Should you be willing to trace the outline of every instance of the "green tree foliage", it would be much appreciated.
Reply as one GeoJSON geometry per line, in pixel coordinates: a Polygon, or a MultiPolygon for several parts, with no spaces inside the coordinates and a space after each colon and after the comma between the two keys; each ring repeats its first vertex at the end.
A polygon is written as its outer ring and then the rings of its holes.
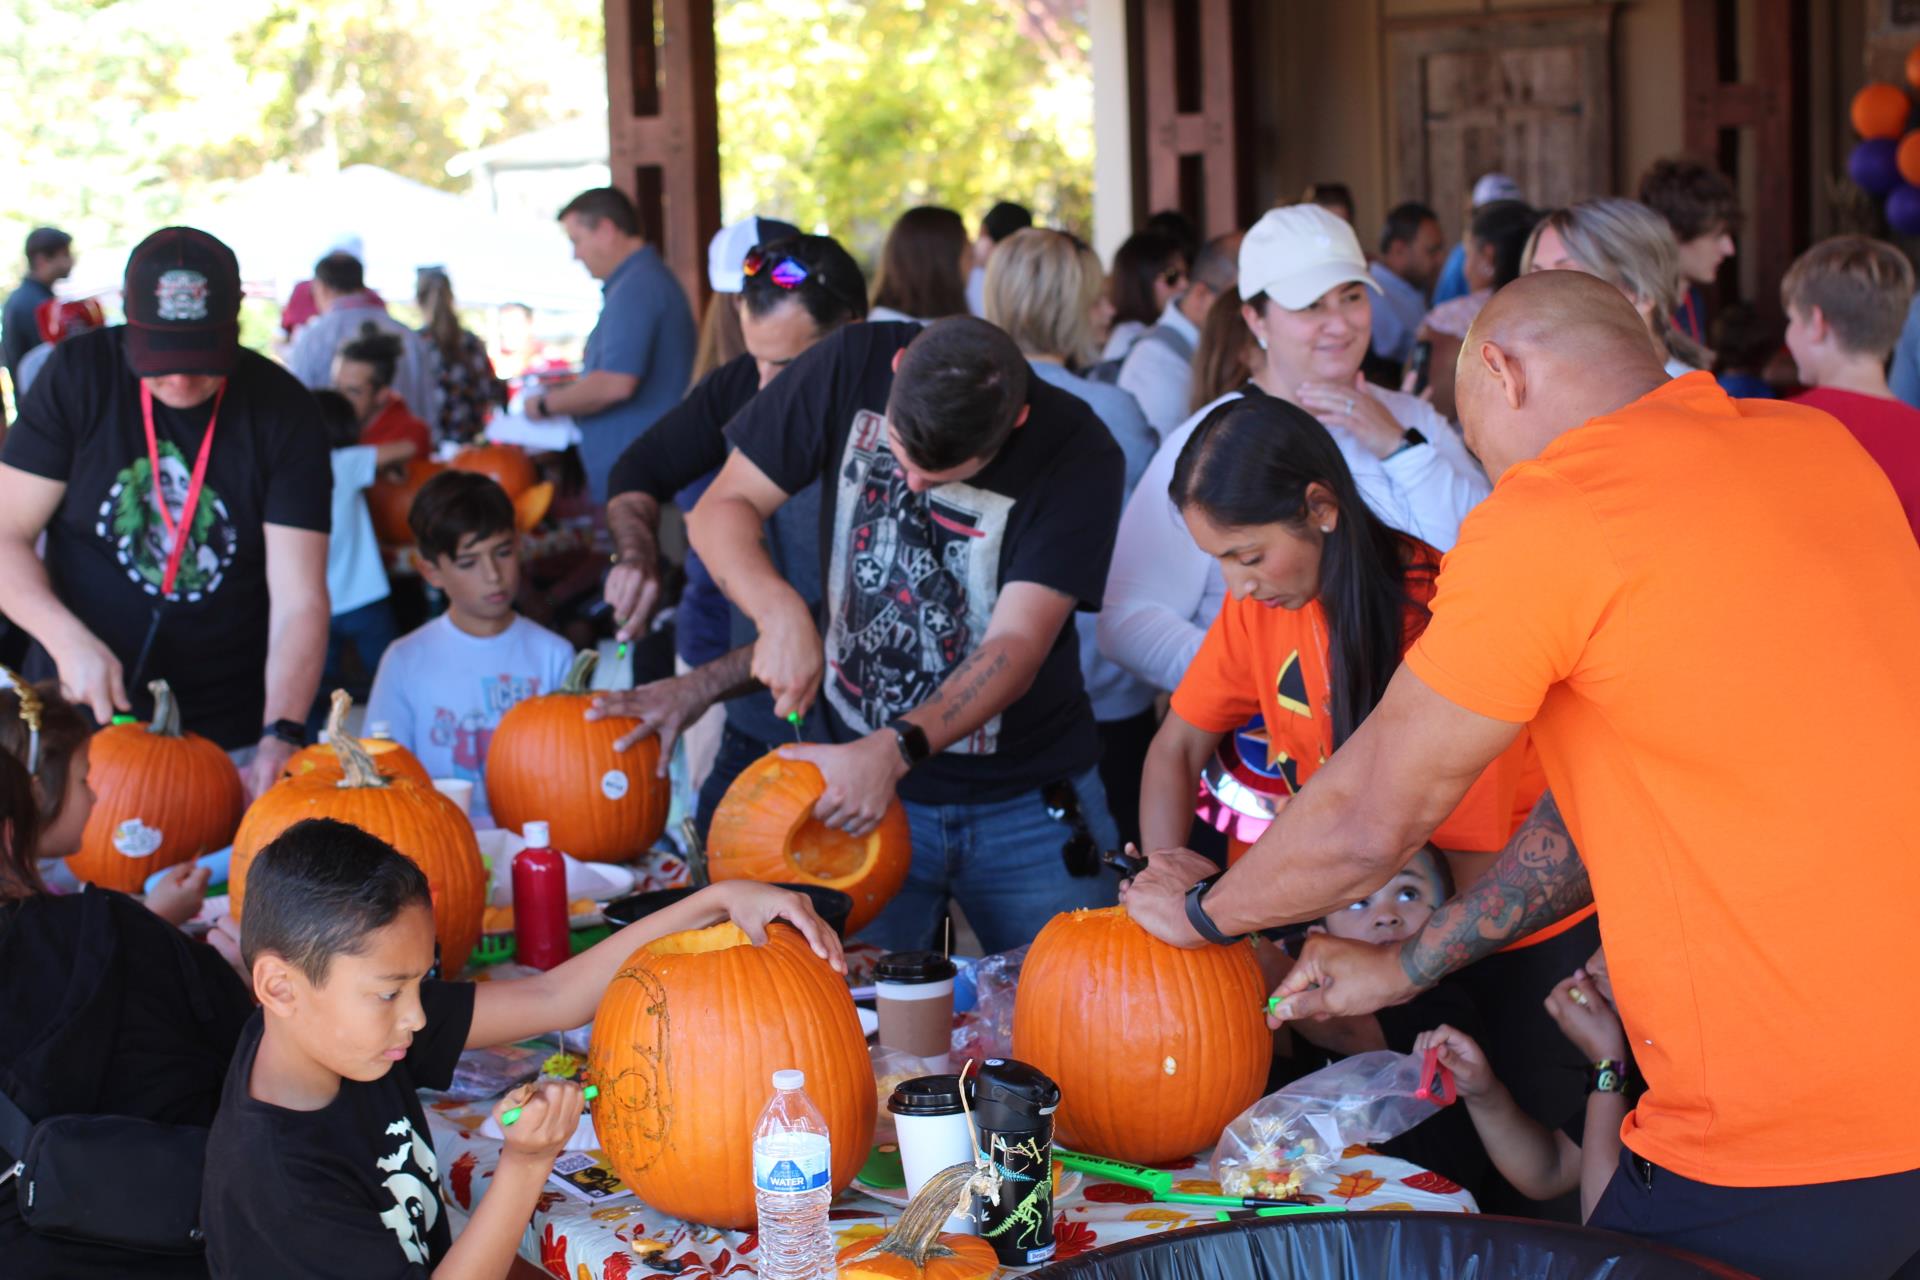
{"type": "Polygon", "coordinates": [[[760,210],[831,232],[872,261],[897,212],[917,204],[940,203],[960,211],[971,226],[999,198],[1026,203],[1042,221],[1084,231],[1090,225],[1092,164],[1091,73],[1084,4],[1000,0],[718,0],[717,18],[722,169],[729,217],[760,210]]]}

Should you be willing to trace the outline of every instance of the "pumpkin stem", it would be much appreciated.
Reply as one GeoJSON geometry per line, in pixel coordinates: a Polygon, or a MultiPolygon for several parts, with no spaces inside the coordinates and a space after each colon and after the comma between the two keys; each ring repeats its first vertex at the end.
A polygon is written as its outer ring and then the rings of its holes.
{"type": "Polygon", "coordinates": [[[349,790],[387,786],[390,780],[379,773],[369,753],[347,730],[346,719],[352,705],[351,695],[343,689],[333,691],[326,727],[329,743],[341,764],[343,776],[338,786],[349,790]]]}
{"type": "Polygon", "coordinates": [[[181,736],[181,723],[178,705],[166,679],[156,679],[149,683],[148,688],[154,699],[154,709],[148,732],[159,736],[176,738],[181,736]]]}
{"type": "Polygon", "coordinates": [[[986,1193],[979,1180],[999,1181],[990,1167],[980,1168],[974,1163],[961,1162],[947,1167],[928,1180],[910,1203],[894,1227],[865,1252],[849,1262],[863,1262],[885,1255],[901,1257],[917,1269],[924,1269],[929,1261],[955,1256],[953,1251],[938,1239],[949,1217],[968,1212],[975,1191],[986,1193]]]}
{"type": "Polygon", "coordinates": [[[588,682],[597,662],[597,652],[590,648],[577,653],[559,692],[573,694],[589,693],[588,682]]]}

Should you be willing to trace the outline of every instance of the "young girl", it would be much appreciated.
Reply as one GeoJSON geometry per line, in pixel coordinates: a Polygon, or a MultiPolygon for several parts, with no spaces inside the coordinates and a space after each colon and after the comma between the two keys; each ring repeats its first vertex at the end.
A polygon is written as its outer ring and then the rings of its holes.
{"type": "MultiPolygon", "coordinates": [[[[88,722],[51,684],[0,689],[0,1087],[31,1120],[70,1114],[126,1115],[174,1124],[211,1125],[228,1061],[251,1006],[245,987],[212,949],[195,943],[129,896],[93,888],[72,895],[49,895],[37,870],[38,857],[67,857],[76,852],[94,799],[87,785],[88,722]]],[[[0,1249],[8,1274],[71,1277],[205,1277],[205,1259],[139,1254],[34,1234],[21,1222],[12,1188],[0,1195],[0,1249]]],[[[200,1179],[197,1167],[179,1171],[182,1178],[200,1179]]]]}

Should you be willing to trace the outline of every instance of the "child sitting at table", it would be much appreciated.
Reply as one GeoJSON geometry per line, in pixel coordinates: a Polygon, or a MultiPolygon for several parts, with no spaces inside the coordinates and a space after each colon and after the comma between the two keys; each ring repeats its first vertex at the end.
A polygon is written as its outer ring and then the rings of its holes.
{"type": "Polygon", "coordinates": [[[432,979],[434,934],[429,884],[416,866],[379,839],[340,822],[318,818],[295,825],[264,849],[249,869],[241,945],[261,1009],[241,1032],[208,1148],[203,1210],[211,1274],[218,1277],[499,1277],[507,1271],[554,1161],[579,1122],[583,1094],[574,1083],[545,1082],[529,1099],[508,1095],[494,1113],[519,1104],[523,1113],[506,1132],[503,1159],[459,1240],[452,1241],[441,1198],[439,1168],[416,1089],[447,1087],[462,1049],[504,1044],[590,1020],[607,985],[635,949],[659,937],[732,919],[757,945],[777,917],[795,925],[824,960],[843,971],[839,942],[802,895],[748,881],[720,883],[645,918],[543,975],[466,984],[432,979]]]}
{"type": "Polygon", "coordinates": [[[483,775],[488,745],[503,713],[522,700],[559,689],[575,655],[566,640],[516,613],[514,603],[521,579],[520,540],[511,499],[491,477],[450,470],[432,477],[417,494],[409,514],[421,576],[447,597],[447,612],[391,644],[381,661],[367,705],[366,722],[386,721],[394,738],[418,757],[433,778],[465,779],[473,784],[472,816],[482,825],[491,825],[483,775]]]}
{"type": "Polygon", "coordinates": [[[1472,1037],[1446,1024],[1422,1034],[1414,1044],[1417,1054],[1437,1046],[1440,1061],[1453,1072],[1457,1091],[1493,1164],[1518,1191],[1535,1200],[1550,1200],[1579,1189],[1582,1221],[1589,1217],[1618,1166],[1621,1152],[1620,1127],[1631,1106],[1626,1091],[1628,1070],[1625,1031],[1613,1003],[1603,950],[1556,987],[1547,1000],[1547,1011],[1569,1040],[1593,1063],[1582,1138],[1578,1144],[1561,1131],[1548,1129],[1520,1108],[1504,1084],[1494,1075],[1481,1048],[1472,1037]]]}

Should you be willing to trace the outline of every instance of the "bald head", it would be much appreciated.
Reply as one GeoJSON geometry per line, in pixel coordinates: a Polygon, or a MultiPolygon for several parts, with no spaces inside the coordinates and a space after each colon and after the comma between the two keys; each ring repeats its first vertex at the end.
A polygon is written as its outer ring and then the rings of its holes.
{"type": "Polygon", "coordinates": [[[1457,361],[1456,399],[1466,439],[1494,479],[1515,463],[1534,457],[1561,433],[1632,402],[1666,381],[1665,369],[1640,315],[1615,287],[1584,272],[1552,269],[1520,277],[1496,293],[1470,327],[1457,361]]]}

